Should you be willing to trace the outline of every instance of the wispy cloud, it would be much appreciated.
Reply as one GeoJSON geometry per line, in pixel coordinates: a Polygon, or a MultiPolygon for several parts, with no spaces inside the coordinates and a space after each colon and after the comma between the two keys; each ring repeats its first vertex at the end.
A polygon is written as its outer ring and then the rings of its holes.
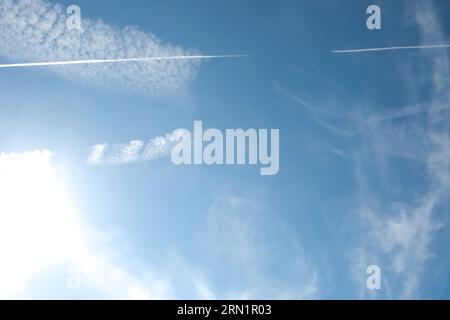
{"type": "MultiPolygon", "coordinates": [[[[65,10],[61,4],[53,4],[45,0],[1,0],[0,5],[0,55],[20,63],[31,62],[106,60],[184,56],[199,55],[196,50],[186,50],[178,46],[164,43],[154,35],[150,33],[143,32],[134,27],[119,28],[99,20],[95,21],[82,17],[82,30],[67,30],[65,10]]],[[[171,94],[184,88],[189,81],[195,77],[199,63],[198,59],[168,59],[138,62],[116,63],[88,64],[52,67],[51,71],[69,79],[104,87],[134,90],[145,94],[162,95],[171,94]]]]}
{"type": "MultiPolygon", "coordinates": [[[[359,211],[364,237],[359,239],[360,244],[354,251],[353,260],[354,266],[357,270],[355,278],[360,279],[361,289],[365,287],[364,271],[357,259],[363,259],[367,264],[379,263],[384,271],[384,285],[388,290],[388,297],[401,298],[415,298],[421,296],[422,278],[426,264],[435,256],[431,249],[431,244],[436,234],[444,225],[439,212],[448,204],[450,159],[450,138],[448,134],[449,123],[448,112],[448,98],[450,94],[450,86],[434,80],[449,72],[448,55],[446,51],[424,51],[422,57],[427,70],[431,70],[426,75],[433,85],[430,92],[432,97],[428,103],[398,109],[392,112],[370,116],[364,121],[368,129],[364,137],[376,150],[384,152],[388,155],[400,155],[413,160],[417,166],[425,169],[421,174],[425,179],[423,191],[417,193],[408,201],[400,201],[389,204],[370,196],[363,199],[365,203],[359,211]],[[395,148],[391,141],[396,141],[395,148]]],[[[417,6],[413,6],[415,21],[418,26],[424,42],[437,41],[444,38],[435,9],[431,1],[424,2],[417,6]]],[[[365,172],[360,172],[359,177],[360,189],[364,189],[366,182],[365,172]]],[[[361,297],[367,297],[367,290],[362,290],[361,297]]],[[[382,162],[387,160],[379,155],[382,162]]],[[[370,189],[365,192],[373,193],[370,189]]]]}
{"type": "Polygon", "coordinates": [[[176,131],[172,133],[164,136],[154,138],[147,142],[142,140],[133,140],[127,143],[117,144],[110,145],[106,143],[94,145],[91,149],[87,160],[87,164],[92,166],[105,165],[120,165],[148,161],[156,159],[169,155],[177,142],[178,142],[183,131],[176,131]]]}
{"type": "Polygon", "coordinates": [[[329,116],[330,112],[325,109],[312,104],[312,103],[306,101],[306,99],[302,97],[298,94],[296,94],[292,92],[277,82],[274,83],[275,89],[279,94],[280,94],[294,101],[300,105],[305,108],[312,114],[316,116],[329,116]]]}
{"type": "Polygon", "coordinates": [[[357,250],[358,258],[363,253],[366,257],[370,254],[372,261],[366,260],[366,267],[373,262],[388,261],[383,266],[388,267],[384,270],[392,270],[394,275],[388,278],[393,282],[401,280],[402,285],[398,286],[395,292],[396,297],[405,298],[412,298],[420,286],[420,279],[425,263],[434,256],[430,251],[430,245],[433,238],[433,234],[443,226],[434,213],[442,202],[446,200],[449,189],[449,171],[448,167],[450,163],[449,137],[439,136],[434,136],[435,150],[427,159],[427,171],[431,180],[432,188],[418,199],[414,199],[413,203],[397,203],[391,205],[387,212],[382,212],[366,207],[360,210],[361,216],[366,234],[364,245],[357,250]]]}
{"type": "Polygon", "coordinates": [[[343,128],[337,125],[334,125],[332,121],[334,121],[338,119],[337,115],[330,111],[322,107],[320,107],[308,101],[297,93],[295,93],[286,88],[277,82],[275,82],[275,88],[278,93],[284,96],[293,101],[300,106],[306,110],[310,118],[319,125],[319,126],[335,135],[346,137],[350,136],[354,133],[353,128],[349,129],[343,128]]]}
{"type": "Polygon", "coordinates": [[[216,289],[215,294],[218,298],[227,299],[311,299],[318,296],[320,292],[319,285],[319,275],[306,255],[302,244],[294,231],[280,220],[274,221],[265,215],[261,202],[254,199],[229,195],[216,196],[206,218],[207,225],[206,238],[207,236],[211,263],[216,264],[227,273],[238,275],[226,283],[221,283],[219,287],[209,283],[210,288],[216,289]],[[276,270],[268,271],[274,261],[278,261],[276,270]],[[274,248],[282,248],[281,252],[274,248]]]}
{"type": "MultiPolygon", "coordinates": [[[[426,101],[408,106],[392,107],[381,106],[374,111],[363,105],[356,108],[345,105],[345,112],[335,113],[315,107],[324,103],[309,102],[302,96],[276,84],[277,91],[298,104],[319,127],[333,134],[336,144],[324,143],[322,149],[333,153],[337,148],[353,166],[356,179],[355,199],[357,216],[353,231],[359,234],[351,239],[357,243],[350,251],[351,270],[358,285],[360,298],[412,298],[421,297],[422,279],[426,266],[435,256],[431,246],[437,232],[444,227],[443,221],[448,218],[448,209],[443,220],[441,213],[448,208],[450,159],[449,110],[450,84],[448,80],[449,64],[447,45],[430,47],[428,43],[444,43],[446,38],[432,1],[419,1],[410,6],[410,19],[418,29],[425,46],[397,48],[381,48],[341,51],[341,53],[413,49],[421,49],[415,57],[420,61],[420,71],[415,75],[416,85],[426,83],[430,98],[426,101]],[[383,272],[382,292],[368,292],[366,285],[366,268],[372,264],[379,264],[383,272]],[[419,186],[407,184],[404,177],[396,177],[401,162],[418,170],[407,174],[422,182],[419,186]],[[346,138],[348,143],[341,144],[346,138]]],[[[406,81],[411,81],[409,73],[401,76],[406,81]]],[[[423,87],[414,87],[414,90],[421,91],[423,87]]]]}

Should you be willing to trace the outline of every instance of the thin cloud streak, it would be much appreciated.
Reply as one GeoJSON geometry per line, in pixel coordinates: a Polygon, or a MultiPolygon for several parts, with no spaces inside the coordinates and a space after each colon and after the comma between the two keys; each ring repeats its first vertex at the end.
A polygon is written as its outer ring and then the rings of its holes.
{"type": "Polygon", "coordinates": [[[236,58],[249,57],[246,55],[188,55],[184,56],[175,56],[159,57],[137,58],[110,59],[83,60],[64,61],[44,62],[23,63],[9,64],[1,64],[0,68],[9,68],[32,67],[57,66],[64,65],[98,64],[111,63],[143,62],[148,61],[182,60],[195,60],[229,58],[236,58]]]}
{"type": "Polygon", "coordinates": [[[353,49],[333,50],[330,52],[335,53],[357,53],[372,52],[389,51],[404,50],[425,49],[449,48],[450,48],[450,45],[444,44],[439,44],[437,45],[433,45],[411,46],[403,46],[383,47],[375,48],[353,49]]]}

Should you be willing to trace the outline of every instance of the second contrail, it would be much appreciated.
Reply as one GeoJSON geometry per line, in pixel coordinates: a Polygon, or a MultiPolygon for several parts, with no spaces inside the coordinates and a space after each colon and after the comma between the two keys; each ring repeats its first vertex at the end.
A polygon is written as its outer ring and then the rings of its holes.
{"type": "Polygon", "coordinates": [[[62,61],[44,62],[21,63],[7,64],[0,64],[0,68],[19,68],[34,67],[57,66],[70,65],[93,64],[120,63],[133,62],[155,61],[174,60],[191,60],[208,59],[231,58],[236,58],[247,57],[247,55],[187,55],[185,56],[170,56],[158,57],[136,58],[112,59],[81,60],[62,61]]]}
{"type": "Polygon", "coordinates": [[[376,48],[356,49],[334,50],[330,51],[333,53],[355,53],[372,52],[385,51],[404,50],[421,49],[442,48],[450,48],[450,45],[443,44],[445,45],[433,45],[411,46],[404,46],[384,47],[376,48]]]}

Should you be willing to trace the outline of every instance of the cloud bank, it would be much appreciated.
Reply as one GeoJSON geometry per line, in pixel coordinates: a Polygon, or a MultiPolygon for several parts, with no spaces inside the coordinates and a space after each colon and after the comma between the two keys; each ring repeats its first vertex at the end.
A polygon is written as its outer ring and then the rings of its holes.
{"type": "MultiPolygon", "coordinates": [[[[82,30],[68,30],[66,24],[67,17],[64,6],[43,0],[1,0],[0,5],[0,55],[15,62],[35,62],[135,58],[150,57],[195,55],[199,53],[194,50],[186,50],[178,46],[164,43],[151,33],[143,32],[134,27],[128,27],[121,29],[98,20],[94,21],[86,18],[82,18],[82,30]]],[[[130,90],[151,95],[169,95],[181,91],[195,77],[199,60],[166,60],[94,65],[78,65],[49,67],[51,71],[71,80],[108,88],[130,90]]]]}

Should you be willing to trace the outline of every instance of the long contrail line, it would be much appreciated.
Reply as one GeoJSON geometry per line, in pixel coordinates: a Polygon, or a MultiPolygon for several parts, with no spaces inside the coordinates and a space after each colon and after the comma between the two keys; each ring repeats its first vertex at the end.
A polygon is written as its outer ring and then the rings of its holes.
{"type": "Polygon", "coordinates": [[[24,63],[4,64],[0,64],[0,68],[13,68],[36,67],[68,65],[93,64],[118,63],[133,62],[158,61],[167,60],[189,60],[208,59],[231,58],[236,58],[247,57],[247,55],[188,55],[186,56],[174,56],[139,58],[112,59],[83,60],[62,61],[44,62],[24,63]]]}
{"type": "Polygon", "coordinates": [[[352,53],[373,52],[384,51],[405,50],[420,49],[441,48],[449,48],[450,46],[450,45],[424,45],[420,46],[405,46],[383,47],[377,48],[355,49],[337,50],[333,50],[330,52],[335,53],[352,53]]]}

